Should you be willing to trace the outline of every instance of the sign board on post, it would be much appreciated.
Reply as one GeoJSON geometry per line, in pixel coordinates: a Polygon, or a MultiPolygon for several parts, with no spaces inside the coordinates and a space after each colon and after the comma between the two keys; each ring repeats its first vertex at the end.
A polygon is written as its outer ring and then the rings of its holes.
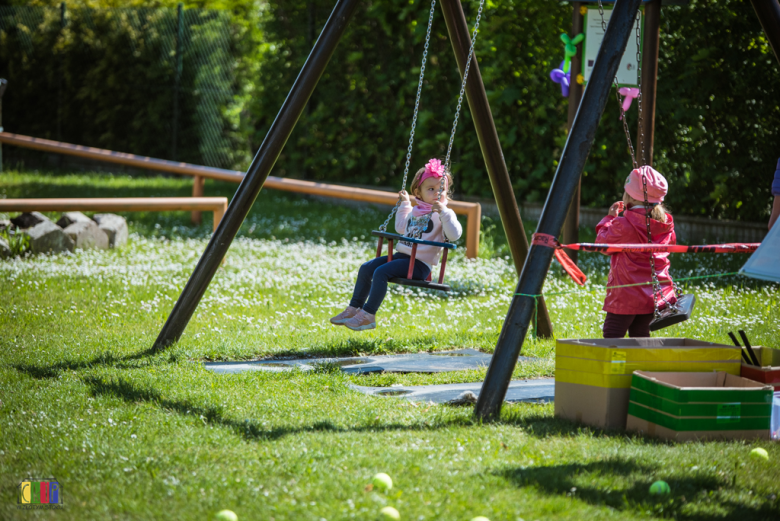
{"type": "MultiPolygon", "coordinates": [[[[589,81],[604,34],[601,23],[602,19],[597,6],[588,6],[584,19],[585,37],[583,45],[582,74],[585,85],[589,81]]],[[[616,77],[620,87],[637,87],[639,83],[638,72],[639,67],[636,59],[638,48],[634,32],[629,39],[619,67],[616,77]]],[[[612,7],[603,6],[604,22],[608,25],[612,12],[612,7]]],[[[640,41],[641,46],[644,30],[644,12],[640,8],[640,26],[641,30],[640,41]]]]}

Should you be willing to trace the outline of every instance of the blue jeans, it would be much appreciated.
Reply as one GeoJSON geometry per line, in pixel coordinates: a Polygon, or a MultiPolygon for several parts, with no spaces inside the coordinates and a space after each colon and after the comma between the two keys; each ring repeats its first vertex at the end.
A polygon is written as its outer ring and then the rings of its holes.
{"type": "MultiPolygon", "coordinates": [[[[387,262],[388,256],[382,256],[365,263],[360,267],[353,295],[349,305],[356,308],[362,308],[366,313],[375,314],[386,296],[388,281],[393,278],[406,278],[408,273],[410,256],[403,253],[394,253],[392,262],[387,262]]],[[[431,270],[423,261],[416,260],[412,279],[425,280],[430,275],[431,270]]]]}

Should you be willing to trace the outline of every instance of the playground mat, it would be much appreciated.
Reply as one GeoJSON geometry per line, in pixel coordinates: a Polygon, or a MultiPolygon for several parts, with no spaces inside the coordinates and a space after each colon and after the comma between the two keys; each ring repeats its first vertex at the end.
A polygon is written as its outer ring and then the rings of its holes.
{"type": "MultiPolygon", "coordinates": [[[[440,403],[451,402],[467,391],[478,397],[482,387],[482,382],[470,383],[418,386],[369,387],[350,385],[351,389],[374,396],[390,396],[402,398],[416,402],[429,402],[440,403]]],[[[523,380],[511,381],[505,398],[506,402],[553,402],[555,391],[555,383],[553,378],[547,379],[523,380]]]]}
{"type": "MultiPolygon", "coordinates": [[[[479,369],[488,366],[492,356],[473,349],[459,349],[461,350],[395,355],[386,355],[340,358],[281,359],[263,360],[247,362],[205,362],[203,367],[220,374],[232,374],[255,370],[277,372],[298,369],[304,371],[315,369],[318,365],[331,364],[339,366],[344,373],[358,374],[384,372],[407,373],[435,373],[479,369]]],[[[518,362],[530,361],[534,358],[520,356],[518,362]]]]}

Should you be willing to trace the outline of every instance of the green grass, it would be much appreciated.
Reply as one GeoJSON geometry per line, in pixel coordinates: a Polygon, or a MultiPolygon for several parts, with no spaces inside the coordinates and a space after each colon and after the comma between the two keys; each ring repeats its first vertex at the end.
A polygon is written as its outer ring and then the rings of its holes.
{"type": "MultiPolygon", "coordinates": [[[[314,373],[216,375],[203,369],[201,360],[239,360],[273,356],[326,356],[427,351],[464,346],[492,352],[516,281],[499,225],[484,239],[494,256],[469,262],[458,253],[447,272],[455,291],[449,296],[394,287],[380,312],[380,329],[360,334],[329,326],[326,320],[347,303],[358,265],[373,255],[368,233],[384,219],[383,210],[346,205],[263,191],[179,343],[164,353],[149,356],[148,351],[205,246],[211,226],[209,213],[200,227],[191,226],[187,212],[125,214],[131,224],[131,242],[122,250],[0,260],[0,518],[207,519],[223,507],[236,511],[241,519],[308,520],[373,519],[384,504],[396,506],[404,519],[468,520],[479,514],[495,520],[574,519],[777,519],[780,515],[780,449],[775,444],[731,442],[671,444],[617,432],[590,429],[554,418],[551,405],[505,405],[500,422],[482,425],[473,420],[471,407],[454,408],[363,396],[347,388],[350,383],[385,386],[480,381],[485,371],[465,371],[447,374],[350,376],[324,369],[314,373]],[[27,477],[56,478],[61,482],[64,511],[17,512],[15,489],[27,477]],[[390,473],[397,486],[387,494],[364,490],[373,473],[390,473]],[[668,480],[673,494],[661,500],[646,492],[655,479],[668,480]],[[764,446],[771,456],[767,465],[745,459],[752,446],[764,446]]],[[[755,345],[779,346],[780,287],[728,276],[689,284],[698,301],[694,319],[666,330],[665,334],[729,343],[726,332],[745,328],[755,345]]],[[[0,174],[0,197],[189,196],[191,181],[173,178],[16,172],[0,174]]],[[[600,337],[602,291],[548,297],[557,337],[600,337]]],[[[674,256],[672,273],[678,277],[737,271],[744,256],[701,254],[674,256]]],[[[515,377],[554,377],[554,341],[526,339],[523,352],[540,360],[517,368],[515,377]]],[[[604,283],[608,266],[603,255],[581,254],[581,265],[594,283],[604,283]]],[[[549,293],[574,290],[554,265],[544,290],[549,293]]],[[[236,185],[207,183],[207,195],[232,195],[236,185]]]]}

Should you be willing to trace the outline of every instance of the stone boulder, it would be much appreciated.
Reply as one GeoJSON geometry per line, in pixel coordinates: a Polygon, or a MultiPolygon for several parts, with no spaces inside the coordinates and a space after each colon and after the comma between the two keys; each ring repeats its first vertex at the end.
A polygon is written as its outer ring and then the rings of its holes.
{"type": "Polygon", "coordinates": [[[76,248],[87,249],[91,248],[96,249],[108,249],[109,245],[109,241],[108,236],[105,231],[98,226],[94,221],[88,219],[85,221],[80,221],[72,223],[64,229],[64,233],[70,237],[74,242],[76,248]]]}
{"type": "Polygon", "coordinates": [[[68,251],[73,252],[75,245],[74,241],[59,227],[48,219],[23,232],[30,238],[30,245],[32,253],[56,253],[68,251]]]}
{"type": "Polygon", "coordinates": [[[80,212],[65,212],[61,217],[56,224],[60,227],[64,229],[73,224],[79,222],[94,222],[88,217],[80,212]]]}
{"type": "Polygon", "coordinates": [[[48,218],[39,212],[25,212],[11,219],[11,223],[20,229],[26,229],[31,228],[42,222],[51,222],[48,218]]]}
{"type": "Polygon", "coordinates": [[[126,244],[128,236],[128,229],[126,221],[123,217],[113,214],[96,214],[93,218],[108,237],[110,248],[117,248],[126,244]]]}
{"type": "Polygon", "coordinates": [[[9,245],[4,240],[0,238],[0,259],[12,256],[12,252],[9,245]]]}

